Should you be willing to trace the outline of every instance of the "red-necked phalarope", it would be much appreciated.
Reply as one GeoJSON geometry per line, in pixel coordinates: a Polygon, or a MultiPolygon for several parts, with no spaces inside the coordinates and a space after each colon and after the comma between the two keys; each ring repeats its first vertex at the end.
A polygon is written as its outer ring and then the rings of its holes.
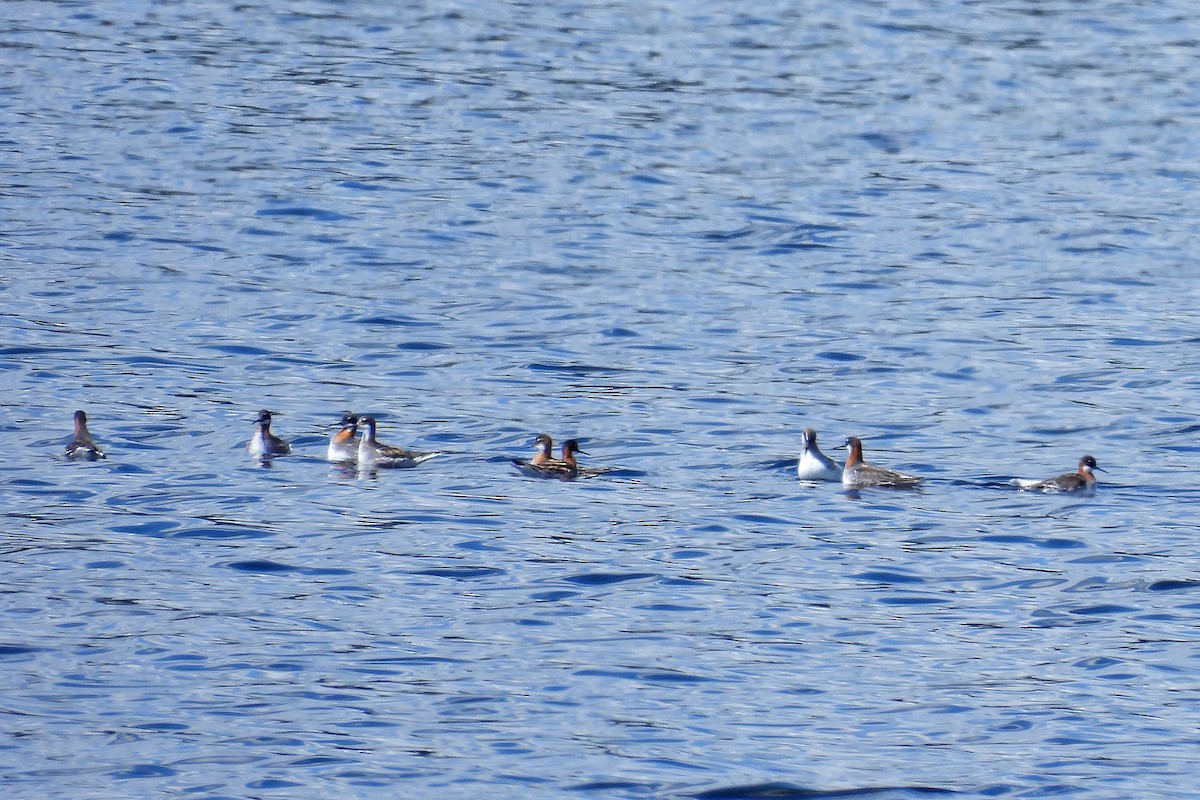
{"type": "Polygon", "coordinates": [[[359,417],[358,423],[365,429],[359,441],[356,457],[360,469],[391,468],[405,468],[414,467],[440,454],[440,452],[431,452],[413,451],[380,443],[376,439],[376,419],[370,416],[359,417]]]}
{"type": "Polygon", "coordinates": [[[582,451],[576,439],[571,439],[564,442],[561,449],[560,462],[568,466],[573,472],[575,477],[592,477],[611,472],[609,468],[589,468],[579,466],[574,457],[575,453],[588,454],[587,451],[582,451]]]}
{"type": "Polygon", "coordinates": [[[848,437],[845,443],[848,453],[842,475],[842,483],[848,487],[868,487],[873,486],[897,488],[915,488],[922,482],[922,478],[905,474],[881,467],[870,465],[863,461],[862,444],[858,438],[848,437]]]}
{"type": "Polygon", "coordinates": [[[273,415],[271,411],[264,409],[259,412],[254,424],[258,429],[247,445],[248,452],[254,456],[260,456],[281,455],[290,453],[290,445],[284,440],[274,435],[269,431],[273,415]]]}
{"type": "Polygon", "coordinates": [[[1077,471],[1073,473],[1067,473],[1043,480],[1014,478],[1011,483],[1021,489],[1046,492],[1072,492],[1094,489],[1096,482],[1094,471],[1107,472],[1098,466],[1095,458],[1090,455],[1084,455],[1078,463],[1077,471]]]}
{"type": "Polygon", "coordinates": [[[528,462],[530,466],[541,466],[555,461],[551,455],[553,444],[551,437],[546,434],[540,434],[534,440],[535,454],[528,462]]]}
{"type": "Polygon", "coordinates": [[[535,455],[528,461],[517,459],[511,459],[512,464],[526,474],[541,477],[552,477],[552,470],[562,471],[568,469],[565,463],[553,458],[551,454],[553,443],[551,437],[546,434],[539,434],[534,441],[535,455]]]}
{"type": "Polygon", "coordinates": [[[802,433],[802,452],[797,463],[797,474],[799,479],[814,481],[841,481],[843,476],[843,470],[838,464],[826,456],[818,449],[816,431],[811,428],[805,428],[802,433]]]}
{"type": "Polygon", "coordinates": [[[356,437],[359,418],[350,412],[345,412],[342,416],[339,430],[331,437],[327,451],[327,461],[340,463],[356,461],[359,447],[356,437]]]}
{"type": "Polygon", "coordinates": [[[74,413],[74,429],[72,437],[65,450],[65,454],[68,459],[79,460],[95,460],[101,458],[105,458],[105,454],[101,451],[93,440],[87,426],[87,418],[85,412],[77,409],[74,413]]]}

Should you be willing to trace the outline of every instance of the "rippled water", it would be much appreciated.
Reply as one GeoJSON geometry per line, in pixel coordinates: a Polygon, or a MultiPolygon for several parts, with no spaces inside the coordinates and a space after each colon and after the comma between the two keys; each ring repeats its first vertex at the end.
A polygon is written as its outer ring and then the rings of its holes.
{"type": "Polygon", "coordinates": [[[1196,91],[1200,29],[1190,4],[1097,2],[447,4],[11,2],[0,25],[0,209],[2,583],[0,777],[8,797],[420,797],[425,798],[1194,797],[1200,694],[1197,678],[1197,448],[1196,91]],[[923,492],[851,494],[794,480],[800,429],[815,426],[828,452],[848,434],[864,438],[870,459],[928,477],[923,492]],[[380,417],[382,440],[447,453],[420,468],[358,477],[325,464],[324,444],[345,408],[380,417]],[[538,432],[583,439],[587,463],[617,470],[590,482],[533,481],[510,469],[538,432]],[[1109,470],[1093,498],[1018,494],[1006,480],[1065,472],[1087,451],[1109,470]],[[246,457],[251,418],[266,406],[295,452],[264,467],[246,457]],[[74,408],[86,408],[108,460],[73,464],[59,458],[74,408]]]}

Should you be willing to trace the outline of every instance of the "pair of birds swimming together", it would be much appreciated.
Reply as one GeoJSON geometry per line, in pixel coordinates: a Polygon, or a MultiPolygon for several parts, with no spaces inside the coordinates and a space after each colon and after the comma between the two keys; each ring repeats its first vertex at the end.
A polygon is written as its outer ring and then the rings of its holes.
{"type": "MultiPolygon", "coordinates": [[[[847,438],[844,445],[849,453],[844,465],[840,467],[818,449],[815,430],[807,427],[802,434],[802,451],[797,464],[797,476],[803,480],[841,481],[845,487],[866,487],[917,488],[923,483],[921,478],[866,463],[863,457],[862,441],[854,437],[847,438]]],[[[1090,454],[1080,458],[1076,471],[1041,480],[1014,478],[1011,483],[1021,489],[1046,492],[1073,492],[1093,489],[1096,482],[1094,471],[1104,471],[1090,454]]]]}
{"type": "Polygon", "coordinates": [[[574,457],[576,453],[588,454],[580,448],[577,440],[571,439],[564,441],[561,448],[561,457],[556,459],[552,456],[553,442],[548,434],[539,434],[535,440],[535,455],[528,461],[512,459],[512,464],[523,473],[537,477],[567,480],[597,476],[611,471],[607,469],[580,467],[574,457]]]}

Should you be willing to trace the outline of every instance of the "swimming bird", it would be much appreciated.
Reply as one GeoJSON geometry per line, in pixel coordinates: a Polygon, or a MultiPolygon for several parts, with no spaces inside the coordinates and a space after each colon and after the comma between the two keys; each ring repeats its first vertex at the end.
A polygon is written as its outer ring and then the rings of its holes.
{"type": "Polygon", "coordinates": [[[551,454],[553,445],[552,437],[544,433],[536,436],[534,442],[535,454],[527,461],[516,459],[510,459],[513,465],[526,474],[538,477],[551,477],[553,471],[570,471],[565,462],[553,458],[551,454]]]}
{"type": "Polygon", "coordinates": [[[551,455],[553,444],[551,437],[546,434],[540,434],[535,439],[535,454],[528,463],[532,466],[540,466],[555,461],[551,455]]]}
{"type": "Polygon", "coordinates": [[[407,468],[414,467],[442,453],[439,452],[413,451],[377,442],[376,435],[377,420],[371,416],[359,417],[358,424],[365,429],[360,438],[356,456],[359,468],[366,470],[378,468],[407,468]]]}
{"type": "Polygon", "coordinates": [[[574,457],[575,453],[589,454],[580,448],[577,440],[571,439],[564,442],[561,449],[560,463],[564,464],[574,472],[573,477],[592,477],[611,472],[609,468],[589,468],[580,466],[574,457]]]}
{"type": "Polygon", "coordinates": [[[254,456],[262,456],[281,455],[290,453],[290,445],[284,440],[272,434],[270,428],[273,412],[264,409],[259,412],[254,424],[258,429],[247,445],[248,452],[254,456]]]}
{"type": "Polygon", "coordinates": [[[331,437],[327,451],[327,461],[340,463],[356,461],[359,447],[356,437],[359,418],[347,410],[342,416],[339,430],[331,437]]]}
{"type": "Polygon", "coordinates": [[[65,454],[68,459],[77,460],[95,460],[106,457],[93,440],[87,426],[87,418],[85,412],[77,409],[74,413],[74,430],[70,442],[66,445],[65,454]]]}
{"type": "Polygon", "coordinates": [[[861,441],[854,437],[848,437],[845,443],[848,453],[842,474],[842,484],[848,487],[868,487],[872,486],[896,488],[917,488],[923,480],[919,477],[912,476],[885,468],[867,464],[863,459],[861,441]]]}
{"type": "Polygon", "coordinates": [[[1084,490],[1093,490],[1096,483],[1094,471],[1107,472],[1099,467],[1094,457],[1090,455],[1084,455],[1078,463],[1077,472],[1067,473],[1043,480],[1013,478],[1011,483],[1023,490],[1040,491],[1049,493],[1058,492],[1074,492],[1084,490]]]}
{"type": "Polygon", "coordinates": [[[818,449],[816,431],[811,428],[805,428],[802,433],[802,452],[797,463],[797,475],[799,479],[813,481],[838,481],[842,479],[843,471],[836,462],[826,456],[818,449]]]}

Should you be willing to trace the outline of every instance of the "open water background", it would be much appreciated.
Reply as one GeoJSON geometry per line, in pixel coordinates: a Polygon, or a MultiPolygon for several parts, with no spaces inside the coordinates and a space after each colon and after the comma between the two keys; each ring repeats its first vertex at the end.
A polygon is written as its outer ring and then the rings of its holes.
{"type": "Polygon", "coordinates": [[[0,28],[0,514],[0,778],[6,798],[396,798],[1199,797],[1200,732],[1197,394],[1200,359],[1195,227],[1200,195],[1200,23],[1188,2],[562,2],[6,2],[0,28]],[[927,476],[922,493],[862,492],[796,482],[793,463],[803,426],[817,427],[827,451],[856,434],[874,461],[927,476]],[[358,478],[323,463],[325,441],[345,408],[380,416],[383,441],[449,452],[418,469],[358,478]],[[587,463],[620,470],[577,484],[529,480],[508,467],[539,432],[584,439],[587,463]],[[1068,471],[1085,451],[1110,470],[1093,498],[1022,495],[1004,481],[1068,471]],[[296,454],[261,468],[243,450],[257,408],[271,408],[296,454]],[[86,408],[107,461],[69,464],[59,457],[74,408],[86,408]]]}

